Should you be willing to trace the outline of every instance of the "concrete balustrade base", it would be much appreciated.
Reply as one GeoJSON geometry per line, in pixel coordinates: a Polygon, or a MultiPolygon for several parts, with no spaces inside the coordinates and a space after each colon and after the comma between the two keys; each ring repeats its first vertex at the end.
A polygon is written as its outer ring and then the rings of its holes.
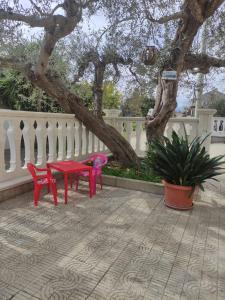
{"type": "MultiPolygon", "coordinates": [[[[163,195],[164,191],[163,185],[159,183],[156,183],[138,180],[124,178],[106,175],[103,175],[103,184],[105,185],[124,188],[126,189],[146,192],[155,194],[159,195],[163,195]]],[[[30,176],[27,176],[20,179],[14,180],[0,185],[0,202],[10,199],[27,192],[33,190],[33,182],[30,178],[30,176]]],[[[62,179],[62,174],[55,174],[58,180],[62,179]]]]}
{"type": "Polygon", "coordinates": [[[164,186],[160,183],[156,183],[138,180],[125,178],[118,177],[114,176],[104,175],[103,178],[103,184],[111,186],[124,188],[126,189],[139,191],[157,194],[159,195],[163,195],[164,193],[164,186]]]}
{"type": "Polygon", "coordinates": [[[27,192],[33,189],[33,183],[29,176],[28,176],[17,179],[12,180],[9,182],[0,183],[0,202],[3,201],[10,199],[27,192]]]}
{"type": "MultiPolygon", "coordinates": [[[[1,183],[0,184],[0,202],[3,201],[10,199],[32,190],[34,189],[33,181],[29,175],[27,176],[21,177],[20,179],[16,179],[9,181],[1,183]]],[[[62,174],[58,173],[53,175],[59,180],[60,179],[62,179],[62,174]]]]}

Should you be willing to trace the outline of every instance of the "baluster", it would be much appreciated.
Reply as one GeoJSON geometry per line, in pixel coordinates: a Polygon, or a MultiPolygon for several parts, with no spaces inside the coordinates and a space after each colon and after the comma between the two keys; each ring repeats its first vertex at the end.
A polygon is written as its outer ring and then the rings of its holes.
{"type": "Polygon", "coordinates": [[[102,152],[104,147],[104,143],[100,140],[100,152],[102,152]]]}
{"type": "Polygon", "coordinates": [[[136,145],[136,120],[134,123],[132,120],[131,125],[130,139],[129,143],[130,141],[131,146],[135,149],[136,145]]]}
{"type": "Polygon", "coordinates": [[[49,146],[49,151],[48,162],[52,162],[57,159],[56,146],[56,121],[52,120],[51,119],[48,123],[49,125],[47,131],[48,140],[49,146]]]}
{"type": "Polygon", "coordinates": [[[27,121],[23,121],[24,123],[24,127],[22,131],[23,138],[24,142],[24,147],[25,155],[24,164],[23,168],[26,168],[28,162],[29,163],[31,160],[31,142],[30,135],[31,137],[30,123],[27,121]]]}
{"type": "Polygon", "coordinates": [[[82,153],[81,151],[82,155],[82,156],[86,154],[86,129],[84,125],[82,123],[82,153]]]}
{"type": "Polygon", "coordinates": [[[171,139],[173,128],[173,123],[172,122],[168,122],[166,127],[165,134],[166,132],[166,137],[169,139],[171,139]]]}
{"type": "MultiPolygon", "coordinates": [[[[192,133],[191,135],[193,127],[191,124],[186,123],[184,126],[185,126],[186,133],[189,141],[191,141],[192,137],[192,133]]],[[[184,134],[185,136],[185,131],[184,134]]]]}
{"type": "Polygon", "coordinates": [[[106,151],[108,149],[106,145],[103,143],[103,151],[106,151]]]}
{"type": "Polygon", "coordinates": [[[77,121],[75,121],[74,126],[74,140],[75,144],[74,149],[75,157],[78,157],[79,155],[79,122],[77,121]]]}
{"type": "Polygon", "coordinates": [[[63,160],[65,159],[65,154],[66,146],[65,141],[66,131],[65,122],[61,120],[59,121],[58,122],[58,142],[59,146],[58,155],[58,160],[62,161],[63,160]]]}
{"type": "MultiPolygon", "coordinates": [[[[27,134],[29,139],[30,155],[30,159],[29,163],[30,162],[34,163],[35,161],[34,145],[35,137],[34,123],[33,119],[31,119],[29,118],[26,122],[28,123],[29,129],[28,133],[27,134]]],[[[28,160],[27,162],[28,164],[28,160]]]]}
{"type": "Polygon", "coordinates": [[[46,126],[44,121],[39,119],[39,120],[35,121],[37,122],[36,134],[37,140],[37,165],[43,165],[46,161],[46,150],[45,152],[46,146],[46,137],[44,133],[45,133],[46,126]]]}
{"type": "Polygon", "coordinates": [[[97,138],[97,152],[100,152],[100,142],[99,138],[95,137],[97,138]]]}
{"type": "Polygon", "coordinates": [[[11,120],[9,121],[8,122],[9,126],[7,130],[7,135],[9,143],[10,151],[10,166],[9,170],[10,172],[15,171],[18,164],[20,165],[20,151],[19,153],[20,146],[21,132],[19,126],[20,121],[11,120]],[[16,130],[16,125],[18,126],[16,130]]]}
{"type": "Polygon", "coordinates": [[[126,131],[127,138],[127,140],[131,145],[131,138],[132,126],[132,122],[128,121],[126,124],[126,129],[127,133],[126,131]]]}
{"type": "Polygon", "coordinates": [[[66,158],[69,159],[74,159],[74,135],[72,131],[73,131],[73,123],[72,121],[68,121],[67,124],[67,153],[66,158]]]}
{"type": "Polygon", "coordinates": [[[117,129],[122,136],[124,136],[124,124],[123,126],[124,122],[122,120],[118,120],[117,129]]]}
{"type": "Polygon", "coordinates": [[[85,126],[85,138],[86,142],[85,153],[86,156],[89,152],[89,131],[85,126]]]}
{"type": "Polygon", "coordinates": [[[78,128],[79,134],[79,151],[78,156],[79,158],[82,157],[83,140],[82,137],[83,139],[83,129],[82,124],[83,123],[79,122],[79,130],[78,128]]]}
{"type": "Polygon", "coordinates": [[[91,152],[94,153],[95,151],[95,136],[92,132],[91,134],[92,144],[92,148],[91,152]]]}
{"type": "Polygon", "coordinates": [[[174,123],[173,125],[173,129],[179,136],[183,136],[183,125],[182,125],[179,123],[174,123]]]}
{"type": "Polygon", "coordinates": [[[2,181],[4,180],[5,170],[6,169],[5,164],[5,151],[6,135],[6,131],[4,125],[5,127],[6,121],[5,123],[4,119],[0,118],[0,181],[2,181]]]}
{"type": "Polygon", "coordinates": [[[183,137],[184,135],[184,127],[182,123],[175,123],[174,127],[176,132],[178,135],[183,137]]]}
{"type": "Polygon", "coordinates": [[[141,151],[141,140],[142,126],[142,122],[138,121],[137,120],[136,127],[136,151],[137,155],[139,155],[141,151]]]}
{"type": "Polygon", "coordinates": [[[145,122],[141,121],[141,148],[144,153],[144,156],[146,152],[148,147],[148,144],[146,135],[145,122]]]}

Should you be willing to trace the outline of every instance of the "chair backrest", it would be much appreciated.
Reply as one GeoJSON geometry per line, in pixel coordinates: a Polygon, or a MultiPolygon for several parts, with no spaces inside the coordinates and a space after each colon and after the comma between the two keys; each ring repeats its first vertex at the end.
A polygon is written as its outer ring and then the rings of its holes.
{"type": "Polygon", "coordinates": [[[100,169],[105,165],[106,165],[108,161],[108,157],[104,154],[100,153],[95,153],[97,154],[94,154],[90,156],[90,160],[93,161],[93,168],[96,169],[100,169]]]}
{"type": "Polygon", "coordinates": [[[27,169],[31,174],[32,178],[36,181],[37,179],[36,170],[36,166],[34,164],[30,163],[27,164],[27,169]]]}

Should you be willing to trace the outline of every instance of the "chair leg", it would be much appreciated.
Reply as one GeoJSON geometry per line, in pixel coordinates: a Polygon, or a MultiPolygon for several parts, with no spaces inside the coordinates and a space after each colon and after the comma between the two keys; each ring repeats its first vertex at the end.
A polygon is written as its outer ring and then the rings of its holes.
{"type": "Polygon", "coordinates": [[[59,205],[58,204],[57,197],[57,188],[55,183],[52,183],[51,185],[53,197],[55,206],[59,205]]]}
{"type": "Polygon", "coordinates": [[[34,193],[34,206],[37,206],[38,205],[38,201],[40,196],[40,189],[39,188],[35,188],[34,193]]]}

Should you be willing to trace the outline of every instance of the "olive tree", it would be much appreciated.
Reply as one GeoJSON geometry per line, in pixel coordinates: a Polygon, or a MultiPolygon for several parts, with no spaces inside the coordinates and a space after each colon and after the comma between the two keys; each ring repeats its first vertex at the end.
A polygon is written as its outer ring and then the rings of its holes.
{"type": "MultiPolygon", "coordinates": [[[[195,0],[169,1],[161,0],[156,2],[151,0],[131,1],[120,1],[110,0],[110,7],[107,12],[112,24],[121,20],[126,23],[130,30],[121,33],[124,35],[133,34],[137,34],[143,43],[155,45],[143,53],[143,62],[149,64],[155,64],[158,71],[157,80],[157,87],[155,99],[155,106],[152,115],[147,118],[146,125],[146,129],[148,141],[160,137],[163,133],[169,119],[173,114],[177,105],[176,100],[179,83],[183,74],[190,70],[197,70],[197,72],[206,74],[213,68],[218,68],[225,67],[225,62],[224,51],[220,51],[224,48],[225,20],[225,11],[224,0],[195,0]],[[209,55],[198,53],[196,40],[197,34],[201,31],[202,25],[209,19],[211,32],[211,51],[208,51],[209,55]],[[176,72],[177,76],[177,80],[165,80],[162,76],[163,71],[167,71],[172,70],[176,72]]],[[[123,28],[125,27],[123,22],[123,28]]]]}
{"type": "Polygon", "coordinates": [[[72,113],[110,149],[116,158],[125,165],[139,165],[139,160],[135,152],[131,146],[121,135],[115,128],[105,123],[102,118],[98,118],[84,106],[82,99],[73,93],[65,82],[50,63],[51,57],[57,44],[74,32],[75,32],[82,20],[82,18],[89,17],[102,7],[102,2],[97,0],[66,0],[60,1],[36,0],[28,1],[25,6],[23,1],[18,0],[10,1],[0,0],[1,40],[5,47],[2,47],[0,61],[0,68],[8,68],[16,70],[22,73],[30,80],[32,84],[40,88],[50,96],[57,100],[63,108],[65,112],[72,113]],[[43,36],[39,51],[36,57],[31,60],[23,55],[12,56],[9,50],[16,44],[20,43],[22,34],[24,27],[28,30],[27,28],[37,28],[41,31],[43,36]]]}

